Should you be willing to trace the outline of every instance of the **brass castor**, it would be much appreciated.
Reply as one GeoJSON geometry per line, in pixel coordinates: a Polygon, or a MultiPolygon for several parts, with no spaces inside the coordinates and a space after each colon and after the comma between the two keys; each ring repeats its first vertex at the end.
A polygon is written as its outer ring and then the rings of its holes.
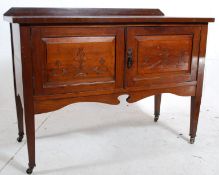
{"type": "Polygon", "coordinates": [[[19,135],[17,139],[18,142],[22,142],[22,141],[24,134],[25,133],[19,133],[19,135]]]}
{"type": "Polygon", "coordinates": [[[157,122],[159,118],[159,115],[155,115],[154,120],[154,122],[157,122]]]}
{"type": "Polygon", "coordinates": [[[29,167],[26,171],[27,174],[32,174],[33,170],[34,167],[29,167]]]}
{"type": "Polygon", "coordinates": [[[191,137],[190,140],[190,144],[194,144],[195,140],[195,137],[191,137]]]}

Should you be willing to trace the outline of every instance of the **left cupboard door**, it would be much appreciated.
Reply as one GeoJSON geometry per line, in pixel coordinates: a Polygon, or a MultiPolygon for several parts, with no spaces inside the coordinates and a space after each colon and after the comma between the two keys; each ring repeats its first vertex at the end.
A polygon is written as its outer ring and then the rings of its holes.
{"type": "Polygon", "coordinates": [[[124,29],[121,27],[64,27],[56,27],[36,26],[31,28],[32,46],[32,54],[34,69],[34,91],[35,95],[43,95],[84,92],[84,93],[92,91],[100,92],[113,91],[123,87],[124,52],[124,29]]]}

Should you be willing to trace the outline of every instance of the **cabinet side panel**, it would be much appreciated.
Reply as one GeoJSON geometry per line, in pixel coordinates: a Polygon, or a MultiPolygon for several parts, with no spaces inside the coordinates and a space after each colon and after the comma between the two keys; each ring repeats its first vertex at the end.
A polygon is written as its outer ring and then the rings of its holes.
{"type": "Polygon", "coordinates": [[[20,28],[19,24],[11,24],[11,28],[12,46],[12,50],[13,68],[13,72],[15,87],[15,94],[16,96],[20,96],[21,101],[22,105],[23,106],[24,106],[23,99],[23,86],[22,81],[23,83],[22,76],[22,70],[21,53],[20,36],[20,28]]]}

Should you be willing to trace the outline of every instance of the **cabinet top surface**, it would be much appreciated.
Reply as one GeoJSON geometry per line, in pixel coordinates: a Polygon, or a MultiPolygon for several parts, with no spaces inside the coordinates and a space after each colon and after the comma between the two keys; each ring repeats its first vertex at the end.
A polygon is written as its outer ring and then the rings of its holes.
{"type": "Polygon", "coordinates": [[[54,23],[67,23],[65,24],[72,23],[108,23],[203,23],[214,22],[214,18],[191,18],[185,17],[187,18],[181,17],[165,17],[163,12],[158,9],[121,9],[99,8],[10,8],[4,15],[4,19],[9,22],[14,23],[33,24],[54,23]]]}

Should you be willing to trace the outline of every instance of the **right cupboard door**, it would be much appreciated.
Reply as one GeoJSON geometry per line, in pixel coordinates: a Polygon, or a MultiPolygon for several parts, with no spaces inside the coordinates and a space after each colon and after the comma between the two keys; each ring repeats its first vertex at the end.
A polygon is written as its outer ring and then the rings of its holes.
{"type": "Polygon", "coordinates": [[[174,85],[178,83],[186,82],[191,81],[196,81],[197,70],[199,49],[200,33],[201,28],[198,26],[155,26],[151,27],[128,27],[127,31],[126,60],[126,79],[125,84],[126,88],[133,87],[144,87],[152,88],[153,86],[168,85],[174,85]]]}

